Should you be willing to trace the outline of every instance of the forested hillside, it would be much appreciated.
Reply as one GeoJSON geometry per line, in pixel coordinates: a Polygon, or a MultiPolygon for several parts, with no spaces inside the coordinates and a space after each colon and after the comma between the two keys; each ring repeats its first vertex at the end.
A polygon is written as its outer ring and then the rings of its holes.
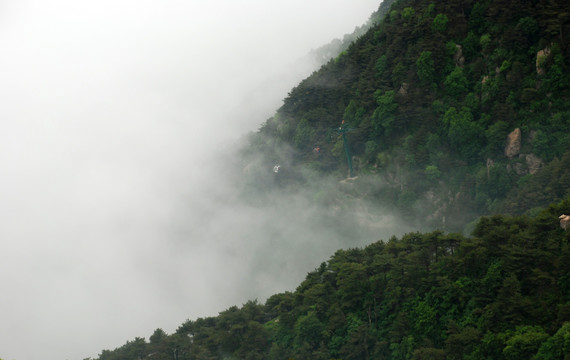
{"type": "MultiPolygon", "coordinates": [[[[289,93],[280,109],[252,135],[240,152],[241,196],[254,202],[281,190],[315,189],[323,178],[334,178],[344,196],[358,198],[390,208],[407,219],[439,230],[383,239],[364,247],[340,250],[307,275],[295,291],[275,294],[262,303],[253,301],[221,311],[218,316],[185,321],[172,335],[158,329],[147,339],[137,338],[114,350],[103,350],[97,360],[164,359],[359,359],[570,359],[570,229],[561,229],[559,215],[570,213],[570,6],[567,0],[395,0],[383,19],[289,93]]],[[[321,189],[313,198],[326,202],[336,195],[321,189]]]]}
{"type": "Polygon", "coordinates": [[[221,311],[218,316],[185,321],[171,336],[158,328],[148,339],[137,338],[112,351],[103,350],[98,360],[175,359],[356,359],[513,359],[567,359],[570,352],[570,231],[566,232],[559,227],[558,214],[570,212],[570,199],[544,210],[534,218],[495,215],[481,219],[471,237],[437,231],[424,234],[416,233],[373,243],[362,249],[339,250],[327,261],[311,272],[295,291],[272,295],[264,304],[253,301],[221,311]]]}
{"type": "MultiPolygon", "coordinates": [[[[491,0],[457,0],[442,2],[402,0],[394,4],[385,19],[357,40],[347,49],[293,89],[280,109],[251,138],[248,153],[267,154],[263,166],[267,169],[278,163],[284,165],[281,186],[304,181],[301,168],[320,174],[335,174],[340,180],[348,175],[346,154],[339,128],[343,119],[357,186],[363,178],[373,179],[378,185],[374,191],[366,191],[366,198],[393,207],[412,219],[424,213],[429,226],[457,230],[480,215],[501,212],[520,214],[565,198],[570,194],[570,133],[570,86],[569,63],[570,5],[567,1],[491,0]]],[[[257,187],[261,181],[257,175],[248,180],[257,187]]]]}

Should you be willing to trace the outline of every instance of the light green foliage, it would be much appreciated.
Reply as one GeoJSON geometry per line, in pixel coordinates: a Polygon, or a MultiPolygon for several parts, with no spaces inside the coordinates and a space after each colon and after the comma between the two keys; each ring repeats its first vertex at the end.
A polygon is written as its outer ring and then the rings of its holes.
{"type": "Polygon", "coordinates": [[[294,145],[299,149],[304,149],[311,145],[311,142],[315,135],[315,129],[312,127],[307,119],[302,119],[298,124],[296,128],[295,134],[293,140],[294,145]]]}
{"type": "Polygon", "coordinates": [[[399,14],[397,10],[392,10],[390,13],[390,20],[393,22],[397,20],[399,14]]]}
{"type": "Polygon", "coordinates": [[[455,41],[451,40],[447,42],[446,42],[445,46],[446,52],[448,56],[452,56],[456,53],[457,49],[455,41]]]}
{"type": "Polygon", "coordinates": [[[491,42],[491,38],[490,34],[485,34],[480,37],[479,43],[482,48],[483,49],[485,50],[489,46],[491,42]]]}
{"type": "Polygon", "coordinates": [[[504,72],[510,69],[511,67],[511,62],[508,60],[504,60],[499,68],[500,72],[504,72]]]}
{"type": "MultiPolygon", "coordinates": [[[[479,111],[480,103],[479,98],[475,93],[471,92],[467,94],[463,100],[463,107],[468,107],[466,108],[472,109],[473,112],[477,112],[479,111]]],[[[487,124],[487,122],[480,120],[482,121],[478,121],[483,125],[487,124]]],[[[481,117],[482,119],[484,114],[482,114],[481,117]]]]}
{"type": "Polygon", "coordinates": [[[414,324],[415,331],[418,333],[423,334],[429,338],[433,338],[435,335],[435,328],[437,325],[437,314],[435,309],[431,306],[425,301],[419,301],[411,313],[414,324]]]}
{"type": "Polygon", "coordinates": [[[434,61],[432,57],[432,51],[423,51],[420,55],[416,61],[417,74],[419,78],[421,83],[425,85],[430,85],[434,81],[435,75],[434,61]]]}
{"type": "Polygon", "coordinates": [[[390,343],[390,347],[392,359],[397,360],[407,360],[412,358],[414,347],[414,336],[410,335],[403,338],[400,343],[390,343]]]}
{"type": "Polygon", "coordinates": [[[518,327],[512,336],[510,336],[506,342],[506,347],[502,350],[506,360],[530,359],[536,353],[540,346],[549,336],[540,326],[524,326],[522,327],[518,327]]]}
{"type": "Polygon", "coordinates": [[[448,22],[449,20],[446,14],[438,14],[434,19],[432,24],[432,28],[434,31],[442,33],[446,31],[448,22]]]}
{"type": "Polygon", "coordinates": [[[410,135],[403,139],[402,149],[403,148],[405,153],[405,157],[404,157],[407,165],[416,165],[417,161],[416,162],[415,151],[415,139],[413,135],[410,135]]]}
{"type": "Polygon", "coordinates": [[[565,359],[570,353],[570,321],[561,326],[554,335],[542,343],[536,356],[534,360],[554,360],[565,359]]]}
{"type": "Polygon", "coordinates": [[[340,135],[334,144],[331,150],[332,155],[338,158],[339,158],[345,155],[344,150],[344,144],[342,138],[341,139],[340,135]]]}
{"type": "Polygon", "coordinates": [[[398,62],[393,68],[391,74],[391,79],[393,83],[397,86],[402,82],[404,81],[406,74],[407,70],[403,63],[402,62],[398,62]]]}
{"type": "Polygon", "coordinates": [[[406,21],[410,21],[413,18],[415,13],[414,9],[410,7],[407,7],[403,9],[401,17],[406,21]]]}
{"type": "Polygon", "coordinates": [[[362,120],[365,112],[364,108],[359,106],[354,100],[351,100],[345,110],[343,117],[347,124],[354,127],[358,127],[362,120]]]}
{"type": "Polygon", "coordinates": [[[440,172],[436,165],[427,165],[424,171],[427,178],[431,180],[436,180],[440,178],[441,176],[441,170],[440,172]]]}
{"type": "Polygon", "coordinates": [[[387,59],[386,55],[383,55],[379,57],[375,63],[375,75],[378,77],[382,76],[387,67],[387,59]]]}
{"type": "Polygon", "coordinates": [[[378,91],[375,94],[377,106],[371,118],[372,125],[374,130],[378,133],[382,133],[387,136],[393,131],[393,127],[395,119],[394,113],[397,108],[397,104],[394,101],[395,91],[392,90],[384,92],[378,91]]]}
{"type": "Polygon", "coordinates": [[[347,52],[346,51],[342,51],[334,60],[335,63],[339,63],[341,60],[347,56],[347,52]]]}
{"type": "Polygon", "coordinates": [[[385,167],[388,165],[389,161],[389,157],[385,152],[381,152],[376,155],[376,163],[381,167],[385,167]]]}
{"type": "Polygon", "coordinates": [[[445,89],[448,95],[452,97],[456,98],[460,97],[466,93],[468,89],[468,83],[467,79],[464,74],[463,68],[457,67],[445,78],[444,85],[445,89]]]}
{"type": "MultiPolygon", "coordinates": [[[[507,49],[503,47],[496,47],[493,51],[490,57],[491,60],[496,64],[500,64],[504,61],[508,60],[509,56],[509,53],[507,49]]],[[[500,71],[500,66],[499,68],[499,73],[500,71]]]]}

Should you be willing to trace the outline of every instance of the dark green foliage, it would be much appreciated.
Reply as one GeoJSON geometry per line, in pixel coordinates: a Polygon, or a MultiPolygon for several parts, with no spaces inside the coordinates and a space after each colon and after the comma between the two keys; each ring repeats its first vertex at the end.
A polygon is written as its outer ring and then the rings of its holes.
{"type": "Polygon", "coordinates": [[[372,127],[376,133],[388,136],[393,133],[395,124],[395,118],[394,112],[398,106],[394,101],[395,92],[391,90],[384,93],[378,91],[375,93],[376,97],[377,107],[372,115],[371,120],[372,127]]]}
{"type": "MultiPolygon", "coordinates": [[[[274,145],[279,142],[293,146],[292,167],[308,167],[321,173],[342,177],[347,173],[343,145],[335,131],[343,119],[352,128],[349,135],[350,151],[356,161],[355,172],[359,177],[370,176],[385,184],[385,188],[367,193],[374,201],[401,209],[408,219],[428,216],[428,225],[460,231],[464,225],[479,216],[508,208],[510,213],[522,213],[531,209],[530,202],[542,206],[561,199],[562,194],[570,191],[564,179],[549,172],[558,166],[547,166],[561,160],[570,149],[570,48],[568,41],[570,30],[570,2],[560,0],[544,1],[509,0],[455,0],[443,2],[428,2],[420,0],[402,0],[383,10],[388,16],[351,44],[341,56],[328,63],[293,89],[273,118],[267,121],[274,133],[261,132],[260,137],[273,139],[272,147],[259,149],[265,155],[278,152],[274,145]],[[553,185],[535,199],[523,199],[523,188],[535,183],[534,177],[548,177],[553,185]],[[508,159],[505,155],[506,136],[516,128],[522,130],[521,151],[508,159]],[[317,144],[321,150],[318,157],[311,150],[317,144]]],[[[277,153],[273,157],[284,158],[277,153]]]]}
{"type": "Polygon", "coordinates": [[[433,30],[441,33],[445,31],[447,29],[447,25],[449,20],[447,16],[444,14],[438,14],[434,19],[432,24],[432,28],[433,30]]]}
{"type": "Polygon", "coordinates": [[[464,74],[463,68],[457,67],[445,78],[444,83],[445,90],[448,95],[449,96],[456,99],[462,98],[466,93],[468,89],[468,81],[464,74]]]}
{"type": "Polygon", "coordinates": [[[478,156],[483,144],[483,133],[482,128],[478,123],[474,121],[471,113],[468,108],[464,108],[460,111],[458,111],[452,106],[444,115],[442,122],[443,127],[447,132],[449,144],[452,150],[460,153],[465,160],[472,162],[478,160],[478,156]]]}
{"type": "Polygon", "coordinates": [[[153,354],[153,358],[170,359],[177,350],[180,359],[398,359],[565,359],[570,348],[570,276],[570,235],[559,227],[558,214],[570,212],[570,199],[543,210],[534,217],[512,217],[497,215],[480,219],[471,237],[440,232],[406,234],[400,239],[393,237],[389,241],[372,243],[366,247],[337,251],[330,259],[308,274],[296,291],[273,295],[263,305],[251,300],[240,308],[234,306],[220,313],[217,317],[185,321],[172,336],[157,328],[148,343],[139,338],[112,351],[104,350],[98,360],[133,360],[153,354]]]}
{"type": "Polygon", "coordinates": [[[434,61],[432,57],[432,51],[423,51],[420,55],[416,61],[417,74],[422,84],[427,85],[431,84],[435,78],[435,74],[434,61]]]}

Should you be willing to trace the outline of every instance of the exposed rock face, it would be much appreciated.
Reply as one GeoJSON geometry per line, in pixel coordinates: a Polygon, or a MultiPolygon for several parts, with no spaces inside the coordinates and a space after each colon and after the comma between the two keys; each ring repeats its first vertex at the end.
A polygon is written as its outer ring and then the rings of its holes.
{"type": "Polygon", "coordinates": [[[536,70],[538,75],[543,75],[545,74],[545,70],[543,67],[545,59],[550,55],[551,50],[548,47],[546,48],[538,51],[536,57],[536,70]]]}
{"type": "MultiPolygon", "coordinates": [[[[528,173],[528,169],[521,163],[516,163],[511,166],[509,164],[507,167],[507,171],[514,170],[516,174],[520,176],[525,175],[528,173]]],[[[521,155],[522,158],[525,155],[521,155]]]]}
{"type": "Polygon", "coordinates": [[[487,174],[487,178],[489,181],[490,177],[490,170],[493,165],[494,165],[494,161],[492,159],[488,158],[486,162],[487,174]]]}
{"type": "Polygon", "coordinates": [[[456,66],[463,67],[465,62],[465,58],[464,58],[461,45],[457,44],[456,47],[456,51],[454,55],[454,59],[456,66]]]}
{"type": "Polygon", "coordinates": [[[560,221],[560,225],[562,229],[567,230],[569,227],[570,229],[570,215],[566,215],[564,214],[559,217],[560,221]]]}
{"type": "Polygon", "coordinates": [[[533,154],[526,154],[525,157],[527,167],[530,174],[535,174],[538,170],[544,166],[543,162],[540,158],[533,154]]]}
{"type": "Polygon", "coordinates": [[[407,96],[408,92],[409,84],[405,82],[403,82],[400,87],[398,91],[398,94],[402,96],[407,96]]]}
{"type": "Polygon", "coordinates": [[[505,149],[505,156],[512,158],[520,153],[521,145],[521,129],[517,128],[507,136],[507,143],[505,149]]]}

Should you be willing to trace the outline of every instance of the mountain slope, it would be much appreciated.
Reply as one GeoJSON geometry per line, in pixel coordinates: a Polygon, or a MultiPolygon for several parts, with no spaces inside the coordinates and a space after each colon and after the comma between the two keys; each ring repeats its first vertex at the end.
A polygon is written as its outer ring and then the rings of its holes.
{"type": "Polygon", "coordinates": [[[537,172],[549,172],[553,182],[570,147],[570,136],[567,130],[570,123],[569,94],[570,87],[568,35],[570,31],[570,4],[564,1],[490,1],[459,0],[443,3],[403,0],[395,3],[385,20],[368,31],[346,50],[292,90],[277,113],[263,125],[252,141],[253,150],[268,155],[268,162],[291,162],[292,169],[303,166],[322,173],[344,177],[347,171],[343,140],[336,130],[343,119],[350,130],[348,140],[356,173],[361,177],[373,176],[384,185],[366,196],[399,209],[411,218],[417,217],[418,211],[429,214],[428,225],[457,230],[480,214],[502,211],[518,214],[563,198],[570,193],[568,183],[558,183],[559,190],[532,202],[520,201],[519,196],[537,172]],[[292,148],[292,158],[280,150],[287,146],[292,148]],[[507,138],[512,133],[515,137],[507,152],[507,138]]]}
{"type": "Polygon", "coordinates": [[[242,151],[244,171],[243,196],[254,202],[283,189],[317,188],[321,180],[331,176],[343,181],[336,193],[315,194],[314,198],[336,206],[341,196],[360,198],[392,208],[408,220],[418,219],[431,227],[461,231],[478,216],[502,211],[520,216],[495,215],[472,222],[473,236],[438,231],[409,234],[359,248],[340,250],[306,277],[295,291],[272,295],[264,304],[254,301],[222,311],[218,316],[185,321],[172,335],[158,329],[147,340],[139,337],[114,350],[103,350],[98,359],[296,359],[565,359],[570,351],[570,244],[570,236],[560,228],[558,216],[570,212],[570,140],[567,129],[570,122],[569,33],[570,6],[566,1],[510,0],[455,0],[440,2],[402,0],[395,2],[384,21],[370,29],[341,54],[294,88],[274,116],[248,137],[249,143],[242,151]],[[345,181],[348,171],[342,134],[337,131],[343,119],[357,179],[345,181]]]}
{"type": "Polygon", "coordinates": [[[264,304],[253,301],[226,309],[217,316],[185,321],[171,336],[158,328],[148,339],[137,338],[112,351],[102,350],[98,360],[173,359],[398,359],[530,359],[565,359],[570,350],[570,235],[559,227],[558,214],[570,212],[570,199],[544,210],[534,218],[495,216],[481,219],[474,230],[474,237],[438,232],[408,234],[399,239],[394,237],[385,242],[380,241],[359,249],[338,250],[330,259],[311,272],[295,291],[272,295],[264,304]]]}

